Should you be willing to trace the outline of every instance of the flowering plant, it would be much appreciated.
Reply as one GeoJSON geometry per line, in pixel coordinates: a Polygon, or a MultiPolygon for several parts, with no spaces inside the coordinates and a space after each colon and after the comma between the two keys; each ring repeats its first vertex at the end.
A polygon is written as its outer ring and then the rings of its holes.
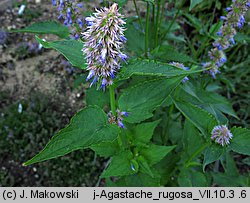
{"type": "MultiPolygon", "coordinates": [[[[218,74],[223,71],[223,65],[228,62],[226,50],[243,42],[236,39],[237,31],[244,33],[245,16],[250,6],[250,0],[233,0],[226,10],[227,14],[219,19],[214,18],[206,26],[207,30],[201,31],[202,27],[195,16],[185,12],[185,1],[177,2],[172,10],[172,16],[165,17],[165,0],[144,0],[139,2],[146,6],[146,14],[144,20],[139,13],[138,1],[132,0],[138,17],[127,17],[121,14],[128,1],[106,1],[106,6],[100,9],[96,9],[92,15],[87,16],[82,11],[84,4],[71,0],[52,0],[53,6],[58,6],[59,19],[64,25],[52,21],[34,24],[19,31],[40,34],[54,34],[62,39],[56,41],[48,42],[36,36],[37,41],[46,48],[56,49],[74,66],[83,70],[91,91],[87,91],[87,96],[94,97],[89,103],[72,118],[68,126],[56,133],[42,151],[26,162],[26,166],[61,156],[76,150],[90,148],[98,155],[109,159],[99,179],[98,186],[104,179],[107,186],[206,186],[211,185],[212,180],[220,185],[224,177],[232,176],[228,171],[235,165],[231,156],[232,152],[250,156],[250,130],[230,125],[228,117],[238,118],[231,105],[226,98],[214,91],[212,87],[218,74]],[[204,35],[201,42],[196,38],[190,42],[192,35],[182,38],[176,35],[176,31],[180,26],[176,20],[181,17],[185,18],[190,25],[201,30],[195,29],[195,35],[204,35]],[[220,163],[225,172],[219,173],[218,168],[220,163]],[[207,54],[210,60],[204,63],[207,54]],[[177,45],[182,48],[178,50],[173,45],[177,45]],[[190,50],[183,53],[187,46],[190,50]]],[[[198,7],[207,7],[209,3],[199,4],[203,1],[191,1],[189,9],[191,11],[198,7]]],[[[242,176],[242,180],[229,186],[247,186],[247,176],[242,176]]],[[[239,174],[235,169],[233,176],[239,174]]]]}

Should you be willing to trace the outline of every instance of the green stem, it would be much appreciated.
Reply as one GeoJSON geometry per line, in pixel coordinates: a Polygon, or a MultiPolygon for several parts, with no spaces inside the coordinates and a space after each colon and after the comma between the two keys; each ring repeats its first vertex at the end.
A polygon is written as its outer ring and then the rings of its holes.
{"type": "MultiPolygon", "coordinates": [[[[149,27],[151,27],[151,31],[153,28],[152,37],[153,38],[154,38],[156,29],[155,28],[156,24],[155,17],[155,4],[152,4],[152,16],[151,21],[149,27]]],[[[151,41],[153,42],[149,44],[149,49],[151,50],[152,47],[154,47],[154,40],[151,41]]]]}
{"type": "Polygon", "coordinates": [[[145,54],[146,58],[148,58],[149,46],[149,29],[150,13],[150,4],[151,3],[147,2],[147,11],[146,22],[145,37],[145,54]]]}
{"type": "MultiPolygon", "coordinates": [[[[116,116],[116,107],[115,92],[115,87],[116,86],[112,85],[109,87],[110,97],[110,101],[111,111],[113,116],[116,116]]],[[[121,149],[123,148],[123,142],[120,132],[118,135],[118,143],[121,149]]]]}
{"type": "Polygon", "coordinates": [[[143,29],[142,21],[141,18],[139,10],[136,3],[136,0],[133,0],[134,5],[136,12],[136,13],[138,17],[139,23],[141,28],[143,29]]]}
{"type": "Polygon", "coordinates": [[[233,53],[229,55],[231,56],[228,57],[228,61],[232,61],[230,60],[234,57],[241,47],[241,45],[240,45],[235,48],[234,49],[233,53]]]}
{"type": "Polygon", "coordinates": [[[176,14],[172,20],[171,23],[167,29],[163,34],[162,39],[161,37],[162,41],[167,35],[172,27],[178,16],[180,11],[180,10],[179,8],[176,14]]]}
{"type": "Polygon", "coordinates": [[[165,16],[164,15],[165,4],[165,0],[162,0],[161,5],[161,13],[160,18],[159,27],[161,27],[162,22],[165,16]]]}
{"type": "Polygon", "coordinates": [[[198,148],[190,157],[186,162],[185,165],[185,167],[188,167],[191,161],[197,156],[207,147],[211,144],[209,143],[205,143],[205,144],[198,148]]]}
{"type": "Polygon", "coordinates": [[[162,0],[158,0],[157,5],[157,9],[156,20],[156,24],[155,28],[156,26],[155,39],[155,47],[157,47],[158,43],[158,38],[159,32],[158,34],[160,26],[159,25],[160,17],[161,3],[162,0]]]}
{"type": "Polygon", "coordinates": [[[171,116],[173,112],[174,108],[174,104],[173,104],[169,107],[167,115],[167,120],[166,124],[164,128],[163,135],[163,140],[162,138],[163,142],[163,146],[164,144],[165,146],[168,139],[169,132],[169,128],[170,120],[172,119],[171,116]]]}
{"type": "Polygon", "coordinates": [[[110,97],[110,101],[111,109],[113,116],[116,116],[116,108],[115,93],[115,89],[114,85],[112,85],[109,87],[110,97]]]}

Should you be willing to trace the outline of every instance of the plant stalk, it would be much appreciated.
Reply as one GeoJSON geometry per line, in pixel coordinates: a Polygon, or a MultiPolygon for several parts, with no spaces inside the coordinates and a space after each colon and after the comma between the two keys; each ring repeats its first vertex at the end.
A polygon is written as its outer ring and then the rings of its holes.
{"type": "Polygon", "coordinates": [[[172,20],[171,23],[167,29],[163,34],[162,39],[161,37],[162,41],[167,35],[171,29],[179,14],[180,10],[179,8],[176,14],[172,20]]]}
{"type": "Polygon", "coordinates": [[[115,89],[114,85],[112,85],[109,87],[110,97],[110,103],[111,109],[113,116],[116,116],[116,108],[115,93],[115,89]]]}
{"type": "Polygon", "coordinates": [[[150,13],[150,4],[151,3],[147,2],[147,10],[146,21],[145,36],[145,57],[148,58],[149,46],[149,29],[150,13]]]}
{"type": "Polygon", "coordinates": [[[138,16],[139,23],[142,30],[143,28],[143,26],[140,14],[139,10],[136,3],[136,0],[133,0],[134,6],[136,11],[136,15],[138,16]]]}
{"type": "Polygon", "coordinates": [[[209,143],[205,143],[205,144],[198,148],[190,157],[186,162],[185,165],[185,167],[188,167],[191,161],[197,156],[206,148],[211,144],[209,143]]]}
{"type": "Polygon", "coordinates": [[[156,25],[155,40],[155,47],[157,47],[158,43],[158,38],[160,26],[159,27],[160,23],[160,15],[162,1],[161,3],[162,0],[158,0],[157,4],[157,8],[156,21],[156,25]]]}

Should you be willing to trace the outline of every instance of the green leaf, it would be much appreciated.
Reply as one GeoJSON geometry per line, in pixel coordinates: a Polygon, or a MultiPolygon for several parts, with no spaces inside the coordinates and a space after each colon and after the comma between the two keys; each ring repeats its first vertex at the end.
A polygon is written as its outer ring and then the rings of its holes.
{"type": "MultiPolygon", "coordinates": [[[[145,48],[145,42],[144,44],[145,39],[145,35],[144,34],[139,27],[139,25],[135,22],[128,22],[126,26],[125,37],[126,35],[127,40],[126,47],[130,53],[131,52],[134,56],[135,55],[139,56],[144,53],[145,48]]],[[[130,21],[134,20],[131,18],[126,19],[129,21],[130,21]]],[[[139,19],[133,19],[137,21],[139,19]]]]}
{"type": "Polygon", "coordinates": [[[119,147],[119,143],[118,145],[117,139],[113,141],[105,142],[101,143],[92,145],[90,147],[94,152],[95,150],[95,153],[103,157],[107,158],[115,155],[119,153],[120,148],[119,147]]]}
{"type": "Polygon", "coordinates": [[[207,187],[208,185],[206,177],[204,174],[198,171],[194,171],[190,169],[183,169],[179,175],[178,178],[178,183],[180,187],[207,187]]]}
{"type": "Polygon", "coordinates": [[[248,185],[248,177],[242,176],[243,175],[233,176],[229,176],[228,174],[224,173],[212,173],[212,175],[213,179],[216,184],[216,185],[224,187],[247,187],[248,185]]]}
{"type": "Polygon", "coordinates": [[[187,43],[184,37],[185,36],[179,35],[174,34],[176,33],[169,32],[166,37],[167,40],[173,40],[174,42],[181,43],[187,43]]]}
{"type": "Polygon", "coordinates": [[[205,167],[209,164],[215,161],[221,159],[219,158],[223,155],[224,151],[224,148],[222,146],[215,144],[213,144],[208,147],[207,148],[204,153],[203,167],[203,171],[205,171],[205,167]]]}
{"type": "Polygon", "coordinates": [[[190,4],[189,11],[190,11],[197,5],[203,1],[204,0],[190,0],[190,4]]]}
{"type": "Polygon", "coordinates": [[[131,162],[133,158],[133,155],[131,151],[124,151],[119,154],[113,157],[112,158],[111,162],[107,169],[105,170],[101,176],[101,177],[105,177],[118,176],[124,176],[132,174],[136,173],[135,172],[133,169],[132,171],[131,162]]]}
{"type": "Polygon", "coordinates": [[[175,105],[185,117],[197,127],[202,133],[204,135],[208,138],[210,138],[210,134],[212,130],[217,124],[217,123],[216,119],[212,115],[200,108],[192,104],[186,102],[178,101],[174,101],[175,105]]]}
{"type": "Polygon", "coordinates": [[[96,90],[96,88],[92,87],[93,88],[88,88],[86,92],[86,101],[87,105],[96,105],[102,108],[103,108],[107,105],[109,105],[109,91],[104,91],[106,92],[96,90]]]}
{"type": "Polygon", "coordinates": [[[186,22],[197,29],[196,30],[200,32],[201,34],[204,28],[204,24],[202,24],[200,19],[196,17],[194,16],[196,15],[192,15],[188,13],[183,13],[183,14],[189,21],[186,22]]]}
{"type": "MultiPolygon", "coordinates": [[[[191,158],[192,160],[189,161],[191,161],[193,160],[192,155],[204,144],[202,137],[201,138],[200,133],[198,130],[189,120],[185,120],[183,136],[182,142],[183,140],[183,147],[184,149],[181,156],[182,156],[182,162],[186,162],[187,161],[191,158]]],[[[193,158],[197,158],[200,154],[196,154],[198,155],[197,156],[193,158]]]]}
{"type": "Polygon", "coordinates": [[[169,78],[177,76],[187,76],[187,75],[201,72],[203,70],[184,70],[180,68],[164,63],[156,62],[148,60],[137,60],[139,59],[129,62],[128,66],[123,67],[120,73],[119,74],[119,80],[127,79],[133,75],[150,76],[158,76],[165,77],[169,78]]]}
{"type": "Polygon", "coordinates": [[[225,124],[228,122],[226,117],[222,114],[224,113],[232,116],[236,118],[238,118],[232,107],[230,103],[227,99],[218,94],[213,92],[207,91],[201,88],[199,83],[192,84],[190,81],[189,83],[182,86],[181,87],[179,93],[174,96],[180,100],[191,103],[198,106],[215,116],[215,117],[220,123],[225,124]]]}
{"type": "Polygon", "coordinates": [[[142,121],[153,116],[152,112],[159,106],[160,106],[167,96],[179,85],[183,78],[184,77],[175,77],[169,79],[163,78],[151,80],[139,84],[125,90],[121,95],[118,101],[119,107],[122,111],[125,111],[129,113],[129,116],[124,119],[126,121],[130,123],[137,123],[142,121]]]}
{"type": "Polygon", "coordinates": [[[91,106],[83,109],[76,114],[71,120],[69,125],[55,134],[49,142],[41,152],[28,161],[24,163],[25,166],[32,164],[54,158],[67,154],[75,150],[86,148],[91,146],[91,145],[107,141],[112,141],[117,137],[119,130],[117,126],[109,124],[106,115],[101,108],[95,106],[91,106]]]}
{"type": "Polygon", "coordinates": [[[112,184],[108,184],[111,186],[122,187],[126,186],[127,187],[159,187],[160,185],[160,176],[156,170],[153,171],[154,177],[154,178],[144,173],[141,173],[141,172],[131,175],[123,177],[116,182],[111,185],[112,184]]]}
{"type": "Polygon", "coordinates": [[[175,173],[176,167],[179,163],[180,160],[179,153],[178,154],[174,153],[169,153],[168,155],[164,157],[161,161],[153,166],[158,173],[160,174],[161,178],[161,185],[166,185],[170,186],[171,185],[175,185],[175,181],[172,180],[172,174],[175,173]]]}
{"type": "Polygon", "coordinates": [[[169,120],[167,120],[167,128],[165,134],[166,132],[166,136],[171,142],[171,143],[178,146],[177,148],[182,146],[182,143],[181,143],[183,135],[183,129],[181,121],[179,120],[175,121],[170,115],[169,120]]]}
{"type": "Polygon", "coordinates": [[[250,38],[249,35],[246,35],[241,33],[237,33],[235,37],[236,42],[244,43],[245,42],[249,43],[250,42],[250,38]]]}
{"type": "Polygon", "coordinates": [[[160,60],[164,62],[172,61],[181,62],[179,63],[193,62],[193,59],[187,55],[183,53],[182,53],[175,49],[171,46],[167,45],[162,45],[153,50],[151,53],[154,57],[155,58],[160,60]]]}
{"type": "Polygon", "coordinates": [[[209,31],[209,35],[214,39],[218,38],[218,35],[216,34],[219,30],[222,25],[223,25],[223,21],[218,21],[220,22],[217,22],[210,27],[209,31]]]}
{"type": "Polygon", "coordinates": [[[238,176],[240,175],[237,168],[236,164],[231,153],[229,152],[227,153],[226,154],[226,164],[224,170],[225,168],[225,173],[231,176],[238,176]]]}
{"type": "Polygon", "coordinates": [[[152,144],[147,148],[145,148],[141,149],[140,154],[146,159],[150,166],[151,166],[157,163],[166,156],[169,152],[173,150],[176,146],[161,146],[152,144]]]}
{"type": "Polygon", "coordinates": [[[145,158],[143,156],[139,156],[137,160],[138,160],[139,166],[139,170],[143,173],[147,174],[151,177],[154,178],[154,174],[153,174],[152,170],[151,170],[149,165],[145,158]]]}
{"type": "Polygon", "coordinates": [[[132,129],[134,138],[133,140],[135,144],[146,143],[148,143],[152,137],[153,135],[153,133],[157,125],[159,124],[160,120],[156,120],[158,121],[151,122],[147,122],[140,124],[136,125],[134,129],[133,130],[132,129]]]}
{"type": "Polygon", "coordinates": [[[139,173],[125,177],[125,182],[127,187],[159,187],[160,185],[160,175],[155,171],[153,171],[154,175],[154,178],[148,175],[143,173],[139,173]]]}
{"type": "Polygon", "coordinates": [[[61,24],[57,22],[53,21],[48,21],[44,22],[37,22],[30,25],[25,28],[17,30],[12,30],[9,32],[16,32],[27,33],[44,34],[53,34],[58,36],[61,38],[65,38],[69,36],[69,29],[68,27],[61,24]]]}
{"type": "Polygon", "coordinates": [[[83,46],[82,42],[75,40],[67,40],[48,42],[43,40],[37,36],[36,35],[36,40],[46,48],[50,48],[54,49],[58,51],[74,66],[78,68],[84,69],[86,68],[86,64],[82,51],[81,51],[83,46]]]}
{"type": "Polygon", "coordinates": [[[242,162],[247,165],[250,166],[250,157],[247,157],[243,159],[242,162]]]}
{"type": "Polygon", "coordinates": [[[231,129],[231,133],[233,134],[233,137],[230,145],[229,145],[232,150],[238,153],[246,155],[250,155],[250,131],[249,129],[241,128],[237,128],[235,127],[231,129]]]}
{"type": "Polygon", "coordinates": [[[249,174],[247,177],[245,176],[240,175],[235,162],[232,156],[233,155],[229,153],[231,152],[227,152],[225,157],[226,159],[222,161],[221,162],[225,171],[225,173],[212,173],[213,178],[215,183],[220,186],[227,186],[234,187],[245,186],[243,187],[249,186],[248,183],[249,174]],[[226,161],[226,164],[223,162],[226,161]]]}

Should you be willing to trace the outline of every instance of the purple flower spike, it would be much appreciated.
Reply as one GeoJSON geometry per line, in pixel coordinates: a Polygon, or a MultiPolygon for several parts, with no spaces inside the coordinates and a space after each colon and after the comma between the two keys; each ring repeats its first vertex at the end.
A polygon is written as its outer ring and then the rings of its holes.
{"type": "Polygon", "coordinates": [[[214,78],[217,73],[219,73],[219,67],[223,66],[223,65],[227,60],[224,51],[235,44],[234,36],[235,36],[237,32],[236,30],[237,28],[241,29],[243,26],[245,22],[245,16],[249,8],[250,2],[249,0],[232,0],[232,4],[231,6],[226,8],[227,13],[228,12],[226,16],[221,16],[220,19],[224,21],[223,24],[218,32],[216,33],[218,37],[213,44],[214,48],[213,48],[209,51],[208,55],[210,58],[210,62],[209,62],[202,66],[205,70],[208,73],[214,78]]]}
{"type": "Polygon", "coordinates": [[[211,135],[211,139],[215,141],[217,143],[223,146],[225,145],[229,145],[230,143],[231,138],[232,140],[233,135],[228,128],[224,125],[218,125],[217,127],[216,125],[212,131],[211,135]]]}
{"type": "Polygon", "coordinates": [[[125,21],[123,20],[123,16],[119,13],[118,6],[115,2],[110,8],[104,8],[100,10],[96,10],[93,16],[84,18],[88,26],[86,31],[82,35],[85,41],[84,43],[83,52],[86,57],[87,63],[88,65],[87,70],[91,71],[92,69],[95,73],[95,76],[98,77],[98,81],[97,85],[104,90],[106,86],[112,85],[115,77],[115,73],[119,71],[122,61],[124,61],[128,58],[126,54],[122,53],[123,47],[124,42],[126,41],[124,35],[124,29],[125,21]]]}

